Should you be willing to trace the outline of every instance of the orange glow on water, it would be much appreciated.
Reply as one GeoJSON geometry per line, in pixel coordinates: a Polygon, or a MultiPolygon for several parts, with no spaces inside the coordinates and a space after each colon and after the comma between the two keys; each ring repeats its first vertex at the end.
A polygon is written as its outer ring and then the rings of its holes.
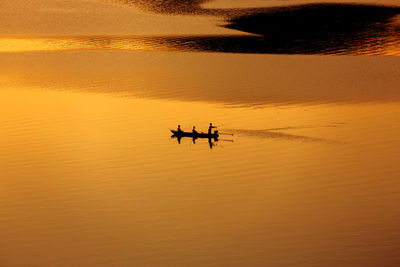
{"type": "MultiPolygon", "coordinates": [[[[4,37],[0,38],[0,53],[21,52],[35,52],[73,51],[97,50],[132,51],[176,51],[183,50],[192,51],[197,49],[207,51],[207,48],[198,48],[192,44],[197,42],[196,38],[202,38],[198,36],[191,40],[189,36],[187,41],[182,40],[182,37],[175,37],[157,36],[71,36],[69,37],[4,37]]],[[[352,54],[391,56],[400,56],[400,51],[397,38],[391,42],[387,42],[377,47],[373,45],[364,47],[358,51],[348,52],[352,54]]]]}
{"type": "MultiPolygon", "coordinates": [[[[297,43],[297,39],[279,42],[243,31],[224,28],[229,18],[263,10],[253,8],[321,2],[312,0],[264,1],[183,1],[175,0],[161,1],[33,0],[2,1],[0,13],[0,206],[0,266],[311,266],[396,266],[400,261],[399,203],[400,199],[400,92],[399,43],[397,18],[358,32],[345,31],[352,38],[335,39],[331,50],[324,50],[331,41],[297,43]],[[170,130],[180,125],[186,132],[195,129],[205,132],[211,121],[221,133],[219,140],[172,138],[170,130]]],[[[397,0],[384,0],[381,4],[397,4],[397,0]]],[[[361,0],[355,2],[377,4],[375,0],[361,0]]]]}
{"type": "Polygon", "coordinates": [[[227,108],[215,104],[113,97],[100,94],[41,91],[25,88],[2,89],[2,105],[0,141],[2,212],[2,228],[6,230],[2,238],[2,257],[5,263],[51,265],[67,255],[74,255],[72,262],[76,265],[119,258],[121,263],[156,265],[167,262],[196,265],[198,256],[204,261],[242,263],[250,256],[278,265],[289,262],[280,254],[286,252],[297,264],[303,259],[320,262],[333,254],[332,265],[338,263],[335,259],[347,256],[351,262],[363,263],[367,260],[379,263],[383,259],[372,256],[357,256],[367,247],[387,256],[388,264],[397,259],[390,251],[397,249],[397,209],[399,185],[397,179],[400,141],[398,137],[398,104],[296,106],[252,108],[227,108]],[[187,130],[194,124],[203,131],[211,117],[216,125],[224,123],[225,131],[234,132],[234,143],[220,141],[211,151],[206,141],[183,140],[181,144],[170,138],[168,129],[180,123],[187,130]],[[5,257],[16,250],[25,256],[17,260],[5,257]],[[221,257],[226,253],[238,254],[241,259],[221,257]],[[44,251],[52,253],[44,261],[40,256],[44,251]],[[160,256],[148,259],[154,248],[160,256]],[[349,247],[340,249],[344,241],[349,247]],[[20,241],[14,243],[16,232],[20,241]],[[205,255],[197,250],[208,250],[205,255]],[[105,235],[109,241],[102,242],[105,235]]]}

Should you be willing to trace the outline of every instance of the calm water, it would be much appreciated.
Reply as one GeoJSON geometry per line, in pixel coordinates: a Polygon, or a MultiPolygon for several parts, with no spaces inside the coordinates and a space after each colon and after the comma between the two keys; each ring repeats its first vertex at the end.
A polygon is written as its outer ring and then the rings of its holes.
{"type": "MultiPolygon", "coordinates": [[[[343,19],[349,25],[369,25],[351,31],[341,30],[324,40],[321,32],[312,36],[302,31],[302,38],[281,38],[275,42],[267,35],[255,35],[223,26],[229,23],[241,27],[260,15],[263,21],[271,6],[313,3],[309,1],[165,1],[163,6],[151,1],[18,1],[4,4],[0,28],[0,225],[0,266],[398,266],[400,262],[399,202],[400,198],[400,84],[398,20],[392,9],[372,9],[381,14],[374,19],[357,16],[357,23],[343,19]],[[224,133],[218,141],[183,139],[179,142],[171,136],[169,129],[180,125],[187,131],[195,125],[198,131],[205,131],[211,121],[224,133]]],[[[286,9],[273,9],[280,19],[286,9]]],[[[300,16],[311,9],[300,8],[300,16]]],[[[381,1],[389,6],[397,1],[381,1]]]]}

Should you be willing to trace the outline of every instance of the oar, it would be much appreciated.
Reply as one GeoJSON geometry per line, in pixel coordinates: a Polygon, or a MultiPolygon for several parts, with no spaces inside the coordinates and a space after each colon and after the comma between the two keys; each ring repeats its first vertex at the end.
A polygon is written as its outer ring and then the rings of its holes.
{"type": "Polygon", "coordinates": [[[233,144],[234,140],[222,139],[218,139],[218,141],[225,141],[232,142],[233,144]]]}
{"type": "Polygon", "coordinates": [[[235,134],[231,133],[219,133],[217,134],[224,135],[228,135],[232,136],[235,134]]]}

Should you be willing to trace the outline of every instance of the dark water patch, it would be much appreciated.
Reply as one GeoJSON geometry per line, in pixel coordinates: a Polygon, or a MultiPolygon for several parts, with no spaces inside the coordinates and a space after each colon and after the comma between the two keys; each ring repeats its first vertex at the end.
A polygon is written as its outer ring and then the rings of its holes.
{"type": "Polygon", "coordinates": [[[400,27],[389,26],[378,32],[371,32],[371,35],[360,40],[357,37],[331,40],[290,40],[272,39],[261,36],[239,35],[213,35],[157,36],[89,36],[17,38],[7,38],[0,40],[0,52],[58,51],[75,50],[114,50],[137,51],[169,51],[192,52],[230,53],[259,54],[328,55],[332,54],[345,55],[389,55],[396,56],[400,55],[400,27]],[[19,44],[14,51],[12,48],[14,43],[19,44]]]}
{"type": "Polygon", "coordinates": [[[363,41],[356,38],[350,39],[348,38],[332,40],[288,40],[272,39],[259,36],[227,35],[176,36],[133,36],[119,37],[105,36],[101,37],[95,36],[63,38],[66,39],[52,38],[46,39],[44,43],[53,49],[58,50],[123,50],[146,51],[169,51],[192,52],[233,53],[256,54],[272,54],[325,55],[329,54],[348,55],[400,55],[400,28],[389,27],[382,31],[363,39],[363,41]]]}
{"type": "Polygon", "coordinates": [[[261,9],[251,14],[232,18],[226,27],[243,31],[281,39],[292,39],[305,38],[309,39],[330,38],[334,35],[352,35],[367,30],[371,27],[375,27],[377,23],[384,23],[394,16],[400,14],[400,8],[384,6],[353,4],[327,4],[313,4],[261,9]]]}
{"type": "Polygon", "coordinates": [[[223,19],[226,23],[218,26],[262,36],[258,37],[241,36],[189,37],[168,38],[158,40],[167,46],[182,50],[216,52],[247,53],[295,54],[383,54],[381,50],[384,46],[400,47],[400,24],[394,22],[394,17],[400,13],[400,7],[358,4],[336,4],[330,3],[310,4],[276,7],[253,8],[211,9],[201,7],[210,0],[163,0],[157,1],[135,0],[122,0],[117,2],[127,3],[147,12],[165,15],[192,15],[215,16],[223,19]]]}
{"type": "Polygon", "coordinates": [[[362,5],[336,4],[311,4],[286,7],[272,8],[249,15],[239,16],[229,20],[229,23],[225,27],[242,31],[261,35],[265,37],[265,43],[271,47],[291,53],[291,51],[301,51],[304,53],[344,53],[361,51],[365,50],[375,50],[375,48],[394,41],[399,38],[400,28],[392,20],[396,15],[400,14],[400,8],[382,6],[362,5]]]}
{"type": "Polygon", "coordinates": [[[391,49],[400,46],[400,28],[394,27],[388,25],[377,31],[372,30],[367,34],[362,37],[358,36],[346,37],[323,40],[303,40],[298,39],[288,40],[274,39],[257,36],[191,36],[169,37],[157,37],[147,39],[146,43],[154,47],[170,49],[180,51],[203,52],[245,53],[258,54],[331,54],[354,55],[374,55],[397,54],[396,50],[391,49]]]}

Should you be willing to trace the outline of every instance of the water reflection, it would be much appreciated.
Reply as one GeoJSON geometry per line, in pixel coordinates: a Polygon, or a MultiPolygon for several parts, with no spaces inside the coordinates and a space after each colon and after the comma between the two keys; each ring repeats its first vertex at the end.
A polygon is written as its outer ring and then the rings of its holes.
{"type": "Polygon", "coordinates": [[[210,127],[208,133],[201,132],[197,132],[193,126],[193,132],[185,132],[181,130],[180,125],[178,125],[178,129],[176,131],[174,130],[170,130],[173,134],[172,133],[171,138],[176,138],[178,142],[178,144],[181,144],[181,139],[185,137],[193,139],[192,140],[193,144],[196,144],[196,140],[199,139],[208,139],[208,141],[210,149],[214,146],[215,146],[219,139],[219,136],[218,131],[213,131],[215,132],[211,133],[212,128],[214,128],[211,123],[210,122],[210,127]]]}
{"type": "Polygon", "coordinates": [[[214,142],[213,143],[212,138],[208,138],[208,141],[210,149],[212,149],[213,146],[217,144],[216,143],[218,140],[218,138],[214,138],[214,142]]]}
{"type": "Polygon", "coordinates": [[[89,36],[14,38],[0,38],[0,52],[43,51],[88,50],[124,50],[147,51],[178,51],[201,52],[246,53],[277,54],[335,54],[358,55],[400,55],[400,22],[397,16],[400,12],[400,8],[383,6],[339,4],[314,4],[267,8],[215,9],[205,9],[200,6],[205,0],[191,1],[150,1],[139,0],[135,1],[125,1],[150,11],[169,15],[178,13],[193,15],[212,15],[222,18],[224,22],[219,26],[252,34],[251,35],[240,33],[236,35],[212,35],[146,36],[89,36]]]}
{"type": "Polygon", "coordinates": [[[253,14],[236,17],[230,20],[226,27],[264,36],[268,47],[276,53],[353,53],[365,51],[376,51],[387,43],[392,43],[394,36],[398,38],[400,31],[400,27],[392,18],[400,13],[399,8],[381,6],[326,4],[314,4],[312,5],[306,5],[277,8],[271,9],[253,14]]]}
{"type": "Polygon", "coordinates": [[[186,37],[155,39],[152,45],[157,47],[172,48],[183,51],[195,51],[247,53],[300,54],[383,54],[384,47],[394,47],[399,46],[400,26],[393,18],[400,13],[400,8],[387,6],[352,4],[309,4],[279,7],[255,8],[212,9],[200,7],[209,0],[180,1],[172,0],[156,1],[134,0],[124,0],[123,3],[128,3],[147,11],[168,15],[182,14],[187,15],[203,15],[216,16],[221,18],[227,22],[219,26],[263,36],[263,38],[257,37],[230,36],[186,37]]]}
{"type": "Polygon", "coordinates": [[[400,56],[400,27],[388,24],[384,25],[376,25],[362,34],[362,41],[359,39],[361,35],[351,37],[338,35],[333,39],[326,40],[320,39],[307,40],[301,39],[284,40],[278,39],[271,39],[259,36],[226,35],[220,36],[216,35],[204,36],[116,36],[90,36],[68,37],[41,37],[25,39],[23,38],[0,38],[0,52],[58,51],[81,50],[114,50],[137,51],[165,51],[198,52],[271,54],[317,54],[362,55],[385,55],[400,56]],[[379,32],[374,30],[380,28],[379,32]]]}
{"type": "Polygon", "coordinates": [[[134,97],[199,102],[217,103],[232,107],[261,107],[265,105],[310,104],[322,104],[400,102],[398,57],[355,57],[281,56],[259,55],[252,56],[244,55],[188,53],[94,52],[75,52],[73,53],[45,53],[18,53],[2,54],[0,62],[0,83],[5,88],[37,88],[41,90],[60,90],[134,97]]]}
{"type": "Polygon", "coordinates": [[[349,4],[329,4],[317,4],[299,5],[284,7],[262,9],[253,11],[252,13],[234,17],[228,20],[229,24],[226,27],[248,32],[285,40],[298,39],[322,39],[326,40],[334,38],[337,35],[345,37],[350,37],[370,30],[369,27],[375,27],[375,23],[384,23],[400,13],[400,8],[384,6],[349,4]]]}
{"type": "MultiPolygon", "coordinates": [[[[400,234],[398,205],[400,198],[398,155],[400,151],[399,104],[340,105],[254,109],[223,109],[209,104],[117,98],[106,95],[47,91],[43,90],[27,90],[32,87],[2,89],[0,121],[0,187],[2,198],[0,202],[2,262],[4,266],[95,266],[114,262],[116,266],[311,266],[316,262],[332,266],[394,266],[399,262],[400,234]],[[304,135],[343,140],[349,145],[328,145],[322,143],[246,137],[224,149],[209,150],[206,140],[198,140],[199,145],[190,147],[191,139],[178,146],[159,130],[176,123],[176,117],[187,124],[207,125],[211,116],[215,122],[224,122],[226,127],[237,129],[287,128],[286,132],[298,126],[325,125],[338,121],[346,123],[346,127],[315,129],[304,135]],[[20,257],[12,257],[18,250],[20,257]]],[[[19,56],[33,59],[31,54],[13,56],[12,60],[0,77],[19,83],[14,77],[41,80],[42,76],[35,75],[37,61],[45,62],[50,59],[32,60],[23,66],[31,70],[30,74],[11,75],[19,56]]],[[[77,73],[90,68],[69,58],[77,73]]],[[[54,71],[59,65],[66,66],[67,62],[54,57],[54,71]]],[[[87,53],[84,58],[96,67],[99,63],[87,53]]],[[[253,61],[260,61],[264,56],[247,56],[253,61]]],[[[236,83],[240,82],[241,76],[231,73],[236,83]]],[[[222,68],[217,62],[216,55],[212,55],[215,67],[222,68]]],[[[59,74],[70,80],[67,70],[59,74]]],[[[217,55],[230,64],[227,56],[217,55]]],[[[115,66],[127,67],[116,61],[115,66]]],[[[105,73],[94,68],[96,74],[105,73]]]]}
{"type": "MultiPolygon", "coordinates": [[[[178,144],[182,144],[181,143],[182,138],[186,137],[187,138],[191,138],[194,145],[195,143],[196,145],[196,140],[200,138],[195,136],[191,137],[184,136],[178,135],[173,135],[175,134],[171,135],[171,139],[176,139],[178,143],[178,144]]],[[[215,146],[216,146],[218,141],[219,141],[218,137],[215,137],[211,138],[204,138],[208,140],[209,148],[211,149],[215,146]]]]}

